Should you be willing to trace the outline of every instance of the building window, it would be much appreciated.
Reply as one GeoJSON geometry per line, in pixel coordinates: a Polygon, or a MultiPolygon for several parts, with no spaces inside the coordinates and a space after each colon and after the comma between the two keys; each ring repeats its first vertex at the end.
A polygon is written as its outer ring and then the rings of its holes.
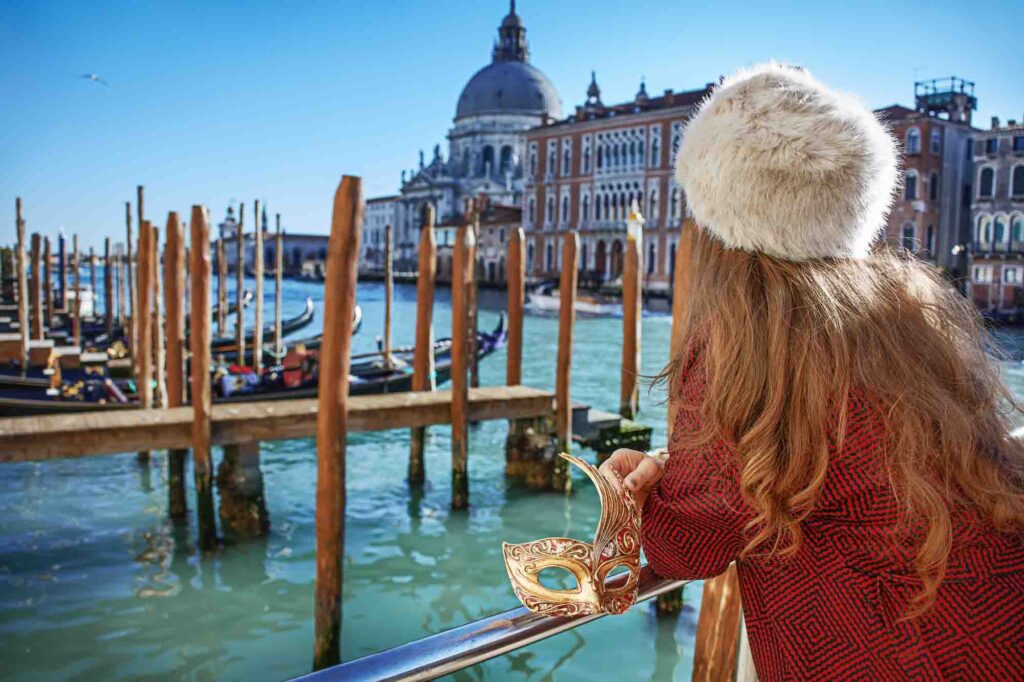
{"type": "Polygon", "coordinates": [[[656,259],[656,247],[655,243],[651,242],[648,248],[648,254],[646,271],[648,275],[655,275],[656,259]]]}
{"type": "Polygon", "coordinates": [[[679,188],[673,186],[670,197],[670,216],[674,219],[678,219],[680,206],[679,201],[679,188]]]}
{"type": "Polygon", "coordinates": [[[930,136],[930,150],[932,154],[939,154],[941,150],[942,132],[939,128],[932,128],[930,136]]]}
{"type": "Polygon", "coordinates": [[[926,248],[929,253],[929,257],[934,257],[935,253],[935,230],[934,225],[929,225],[927,229],[926,236],[926,248]]]}
{"type": "Polygon", "coordinates": [[[588,146],[584,151],[583,156],[583,174],[590,174],[591,150],[588,146]]]}
{"type": "Polygon", "coordinates": [[[589,219],[589,212],[590,200],[589,195],[585,195],[582,197],[581,216],[581,223],[586,224],[589,219]]]}
{"type": "Polygon", "coordinates": [[[501,165],[500,169],[502,174],[513,170],[512,166],[513,152],[511,146],[506,145],[502,147],[500,161],[501,165]]]}
{"type": "Polygon", "coordinates": [[[597,196],[595,200],[594,210],[595,212],[595,220],[600,221],[602,213],[601,210],[601,197],[597,196]]]}
{"type": "Polygon", "coordinates": [[[905,175],[905,184],[904,191],[906,200],[911,201],[918,199],[918,173],[914,170],[908,170],[905,175]]]}
{"type": "Polygon", "coordinates": [[[651,143],[651,167],[656,168],[660,166],[660,155],[659,140],[656,136],[651,143]]]}
{"type": "Polygon", "coordinates": [[[482,162],[481,175],[488,176],[495,172],[494,157],[494,148],[489,145],[484,147],[482,158],[482,162]]]}
{"type": "Polygon", "coordinates": [[[569,176],[571,168],[571,158],[570,151],[567,146],[563,151],[562,176],[569,176]]]}
{"type": "Polygon", "coordinates": [[[551,225],[554,221],[555,202],[553,197],[548,197],[547,201],[545,221],[545,225],[551,225]]]}
{"type": "Polygon", "coordinates": [[[975,240],[979,249],[983,250],[987,250],[991,239],[991,217],[987,215],[982,215],[978,217],[975,233],[975,240]]]}
{"type": "Polygon", "coordinates": [[[657,190],[651,190],[649,198],[649,220],[652,225],[656,225],[658,221],[658,211],[657,190]]]}
{"type": "Polygon", "coordinates": [[[1012,250],[1020,250],[1024,242],[1024,216],[1017,214],[1011,220],[1011,230],[1012,250]]]}
{"type": "Polygon", "coordinates": [[[933,171],[930,175],[929,182],[929,196],[932,201],[937,201],[939,198],[939,177],[937,173],[933,171]]]}
{"type": "Polygon", "coordinates": [[[903,248],[909,251],[914,251],[916,247],[915,243],[916,241],[916,227],[912,224],[907,224],[902,228],[901,239],[901,244],[903,248]]]}
{"type": "Polygon", "coordinates": [[[1021,282],[1021,268],[1018,266],[1003,266],[1003,283],[1019,285],[1021,282]]]}
{"type": "Polygon", "coordinates": [[[528,204],[528,225],[533,226],[535,223],[535,201],[533,197],[530,197],[528,204]]]}
{"type": "Polygon", "coordinates": [[[530,156],[530,175],[531,179],[536,176],[537,166],[537,151],[535,146],[531,145],[530,156]]]}
{"type": "Polygon", "coordinates": [[[978,196],[984,198],[992,198],[994,193],[995,172],[993,168],[989,167],[981,168],[979,177],[978,196]]]}
{"type": "Polygon", "coordinates": [[[562,198],[561,209],[561,213],[560,217],[562,226],[567,226],[569,223],[569,196],[565,194],[562,198]]]}
{"type": "Polygon", "coordinates": [[[1018,165],[1012,170],[1011,191],[1011,195],[1014,197],[1020,197],[1024,196],[1024,165],[1018,165]]]}
{"type": "Polygon", "coordinates": [[[998,137],[993,137],[985,140],[985,146],[986,154],[996,154],[998,151],[998,137]]]}
{"type": "Polygon", "coordinates": [[[1009,236],[1006,227],[1006,221],[1004,217],[996,217],[994,223],[994,246],[1004,250],[1007,246],[1006,241],[1009,236]]]}
{"type": "Polygon", "coordinates": [[[529,272],[533,270],[535,249],[534,245],[532,242],[528,244],[527,251],[527,271],[529,272]]]}
{"type": "Polygon", "coordinates": [[[549,242],[546,246],[546,253],[545,266],[547,271],[553,271],[553,245],[549,242]]]}
{"type": "Polygon", "coordinates": [[[907,131],[905,143],[906,150],[906,154],[911,155],[915,155],[920,153],[921,137],[920,130],[914,126],[907,131]]]}
{"type": "Polygon", "coordinates": [[[988,265],[976,265],[973,269],[972,278],[975,283],[990,283],[992,280],[992,267],[988,265]]]}

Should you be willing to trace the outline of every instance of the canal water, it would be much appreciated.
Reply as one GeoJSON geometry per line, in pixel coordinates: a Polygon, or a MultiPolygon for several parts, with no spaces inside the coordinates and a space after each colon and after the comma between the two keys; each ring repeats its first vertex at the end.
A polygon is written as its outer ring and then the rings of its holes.
{"type": "MultiPolygon", "coordinates": [[[[272,529],[265,540],[227,546],[205,556],[196,551],[194,518],[185,527],[172,524],[166,516],[167,472],[165,453],[155,453],[149,467],[140,466],[134,453],[48,462],[0,465],[0,669],[5,679],[284,679],[310,670],[313,639],[315,444],[309,439],[262,444],[262,465],[272,529]]],[[[347,661],[516,606],[502,563],[501,544],[558,535],[590,539],[599,513],[598,497],[589,482],[577,472],[572,496],[536,493],[508,483],[503,475],[505,422],[486,422],[471,427],[469,461],[471,509],[450,512],[449,428],[430,428],[426,455],[427,483],[422,492],[412,493],[404,481],[410,437],[406,429],[349,436],[342,649],[347,661]]],[[[619,616],[603,619],[451,676],[453,680],[689,679],[700,591],[699,583],[688,585],[680,617],[657,617],[650,602],[619,616]]],[[[621,319],[580,318],[576,322],[572,398],[614,412],[618,407],[621,319]]],[[[523,373],[525,384],[553,390],[558,320],[530,314],[525,319],[523,373]]],[[[382,284],[360,284],[358,300],[364,311],[363,330],[354,338],[354,352],[373,350],[383,321],[382,284]]],[[[654,374],[667,359],[670,318],[652,315],[643,319],[643,372],[654,374]]],[[[415,287],[396,286],[394,345],[412,343],[415,317],[415,287]]],[[[296,314],[307,294],[317,302],[317,321],[296,336],[307,336],[320,328],[322,284],[288,281],[284,316],[296,314]]],[[[655,427],[654,444],[665,443],[665,409],[659,393],[642,393],[641,420],[655,427]]],[[[504,306],[504,293],[481,291],[480,327],[490,330],[504,306]]],[[[504,383],[504,351],[481,362],[480,373],[484,386],[504,383]]],[[[449,290],[437,291],[435,337],[450,333],[449,290]]],[[[1009,362],[1003,364],[1018,396],[1024,393],[1024,372],[1009,362]]],[[[1021,345],[1017,334],[1002,337],[1011,345],[1021,345]]],[[[189,470],[189,504],[195,506],[189,470]]]]}
{"type": "MultiPolygon", "coordinates": [[[[146,469],[130,454],[0,466],[0,668],[5,679],[281,679],[309,672],[312,655],[313,631],[315,443],[309,439],[263,443],[262,462],[271,527],[266,540],[229,546],[205,557],[196,551],[194,519],[181,528],[166,518],[166,457],[157,452],[146,469]]],[[[450,432],[446,426],[428,429],[426,487],[414,494],[404,482],[410,438],[407,430],[351,435],[348,448],[343,655],[348,661],[518,605],[506,578],[500,542],[519,542],[558,534],[591,539],[599,512],[596,491],[579,473],[571,496],[532,492],[506,482],[503,471],[506,422],[485,422],[470,427],[470,510],[450,512],[450,432]]],[[[622,616],[606,618],[452,676],[456,680],[592,679],[596,671],[622,679],[689,679],[700,586],[689,587],[682,616],[660,619],[648,603],[622,616]]],[[[621,319],[577,319],[573,366],[573,398],[613,412],[618,408],[621,319]]],[[[554,390],[557,324],[555,317],[527,315],[524,325],[523,383],[554,390]]],[[[357,298],[364,311],[363,328],[354,339],[354,352],[374,350],[383,319],[383,285],[361,283],[357,298]]],[[[666,359],[670,317],[644,318],[643,371],[654,374],[666,359]]],[[[394,345],[412,343],[415,318],[415,286],[396,286],[394,345]]],[[[321,323],[322,284],[287,281],[283,316],[298,313],[307,294],[317,303],[316,321],[296,336],[313,334],[321,323]]],[[[491,330],[504,306],[505,293],[482,290],[480,297],[480,328],[491,330]]],[[[642,420],[655,427],[655,442],[665,442],[665,410],[658,398],[642,395],[642,420]]],[[[435,310],[435,337],[450,334],[450,291],[439,288],[435,310]]],[[[504,384],[504,350],[480,363],[482,385],[504,384]]]]}

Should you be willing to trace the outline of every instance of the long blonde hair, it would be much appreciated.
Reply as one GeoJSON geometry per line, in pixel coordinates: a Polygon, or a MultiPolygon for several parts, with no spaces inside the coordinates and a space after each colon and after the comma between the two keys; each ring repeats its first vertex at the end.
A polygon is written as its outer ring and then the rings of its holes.
{"type": "Polygon", "coordinates": [[[721,438],[736,452],[742,494],[755,512],[744,554],[792,556],[802,544],[801,522],[813,511],[827,475],[830,446],[840,450],[847,433],[849,395],[856,390],[868,396],[884,428],[884,464],[901,510],[901,523],[925,532],[915,550],[915,568],[923,584],[909,615],[923,613],[934,600],[950,554],[956,510],[963,509],[1003,530],[1024,525],[1024,446],[1009,437],[1009,414],[1016,406],[986,352],[986,336],[975,309],[932,268],[907,255],[883,249],[865,259],[792,262],[724,247],[701,230],[694,237],[693,263],[680,344],[661,377],[677,390],[683,365],[697,343],[702,347],[707,385],[701,405],[680,404],[680,409],[699,409],[705,426],[700,433],[684,435],[684,446],[698,448],[721,438]]]}

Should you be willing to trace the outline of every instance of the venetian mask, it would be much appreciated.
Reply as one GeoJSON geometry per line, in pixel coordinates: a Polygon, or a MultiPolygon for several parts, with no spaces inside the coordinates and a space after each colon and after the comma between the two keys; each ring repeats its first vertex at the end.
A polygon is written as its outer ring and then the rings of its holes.
{"type": "Polygon", "coordinates": [[[503,553],[506,567],[514,592],[525,607],[536,613],[555,616],[577,616],[597,614],[621,614],[634,604],[637,596],[640,568],[640,513],[630,492],[625,489],[620,477],[618,489],[593,466],[579,458],[563,453],[559,455],[584,471],[597,488],[602,509],[593,544],[569,538],[554,537],[521,544],[503,543],[503,553]],[[547,588],[539,582],[540,571],[553,567],[565,569],[575,577],[577,587],[568,589],[547,588]],[[604,581],[612,571],[620,567],[628,568],[629,574],[625,582],[607,588],[604,581]]]}

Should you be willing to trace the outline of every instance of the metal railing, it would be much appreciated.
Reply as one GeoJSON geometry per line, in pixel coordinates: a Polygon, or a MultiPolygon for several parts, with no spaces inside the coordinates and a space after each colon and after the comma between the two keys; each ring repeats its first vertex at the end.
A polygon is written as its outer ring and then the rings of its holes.
{"type": "MultiPolygon", "coordinates": [[[[377,653],[306,675],[295,679],[302,682],[324,682],[346,680],[402,681],[431,680],[499,656],[593,621],[604,616],[596,615],[573,618],[542,616],[519,607],[377,653]]],[[[656,575],[647,565],[641,571],[637,604],[684,585],[686,581],[670,580],[656,575]]],[[[623,574],[610,579],[606,584],[610,587],[623,583],[627,576],[623,574]]]]}

